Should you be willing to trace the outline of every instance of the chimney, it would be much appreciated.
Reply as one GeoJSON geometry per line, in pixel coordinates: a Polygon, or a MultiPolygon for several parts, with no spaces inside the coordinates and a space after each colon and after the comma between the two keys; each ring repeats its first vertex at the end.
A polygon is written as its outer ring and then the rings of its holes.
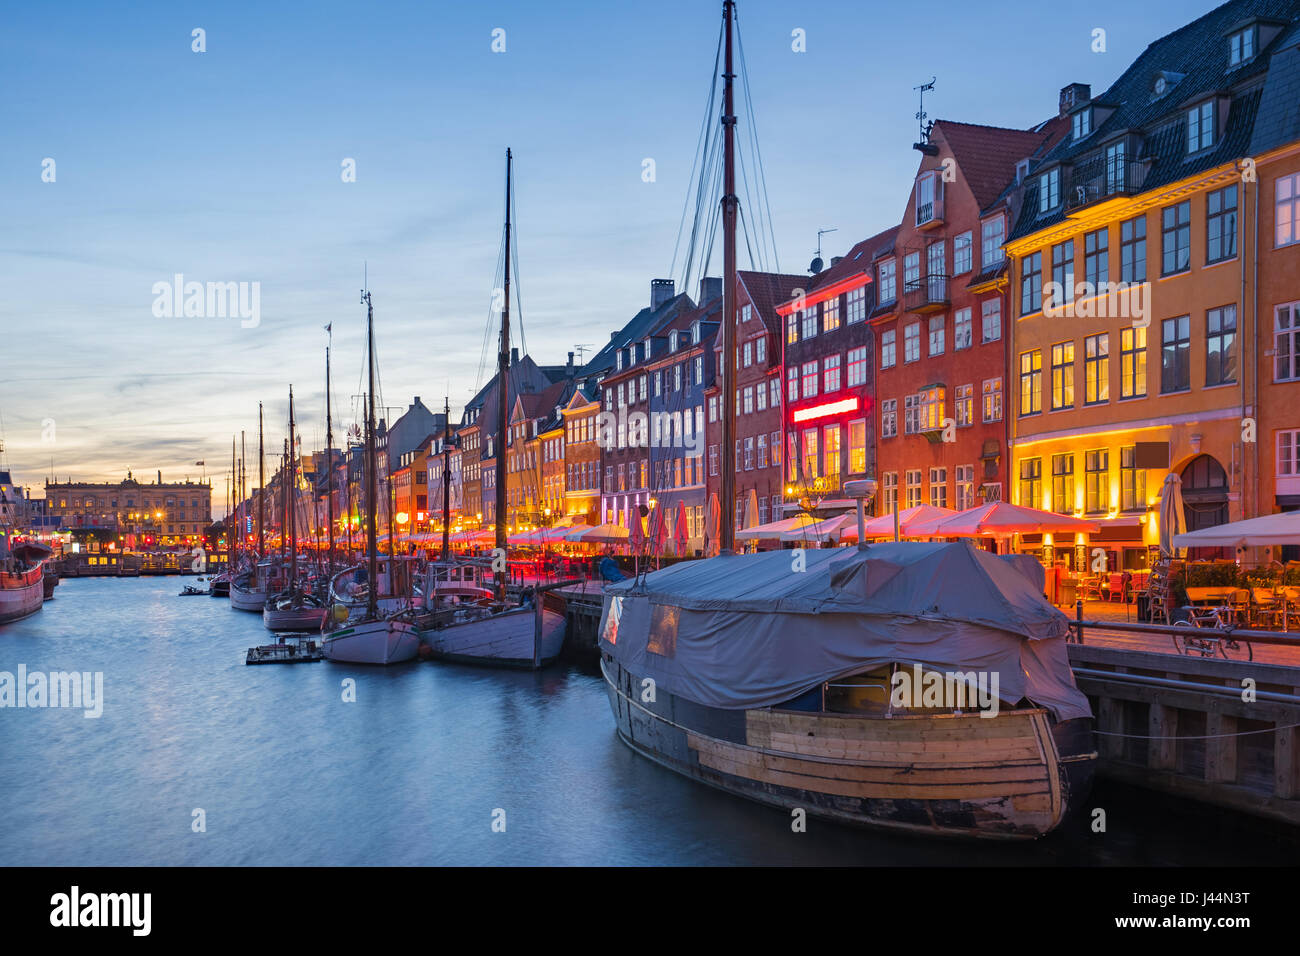
{"type": "Polygon", "coordinates": [[[673,279],[651,279],[651,297],[650,306],[652,310],[657,309],[674,296],[675,283],[673,279]]]}
{"type": "Polygon", "coordinates": [[[830,264],[832,268],[842,261],[843,256],[833,256],[830,264]]]}
{"type": "Polygon", "coordinates": [[[567,354],[566,373],[566,378],[573,378],[574,374],[574,352],[570,350],[567,354]]]}
{"type": "Polygon", "coordinates": [[[511,347],[511,365],[513,366],[518,364],[519,360],[519,352],[518,347],[511,347]]]}
{"type": "Polygon", "coordinates": [[[1059,104],[1059,116],[1065,116],[1076,107],[1090,101],[1090,85],[1082,83],[1073,83],[1061,89],[1059,104]]]}
{"type": "Polygon", "coordinates": [[[702,306],[716,298],[722,297],[723,292],[722,283],[723,281],[721,277],[709,277],[707,276],[700,279],[700,299],[698,304],[702,306]]]}

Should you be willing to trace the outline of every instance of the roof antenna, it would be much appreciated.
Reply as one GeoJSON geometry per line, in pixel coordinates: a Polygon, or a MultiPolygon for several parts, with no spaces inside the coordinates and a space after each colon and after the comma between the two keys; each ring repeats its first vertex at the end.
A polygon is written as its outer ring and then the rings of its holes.
{"type": "Polygon", "coordinates": [[[822,235],[838,231],[837,228],[824,228],[817,231],[817,249],[816,256],[812,261],[808,270],[812,275],[816,275],[820,273],[824,267],[822,255],[822,235]]]}

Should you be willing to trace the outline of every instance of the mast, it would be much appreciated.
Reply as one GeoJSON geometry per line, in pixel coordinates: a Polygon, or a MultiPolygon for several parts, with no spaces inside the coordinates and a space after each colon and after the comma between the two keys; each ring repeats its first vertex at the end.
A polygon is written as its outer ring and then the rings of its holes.
{"type": "Polygon", "coordinates": [[[289,508],[286,475],[286,471],[289,453],[289,441],[286,437],[282,457],[282,463],[280,471],[281,487],[281,506],[280,547],[279,552],[282,563],[285,555],[288,531],[288,516],[289,508]]]}
{"type": "Polygon", "coordinates": [[[296,472],[296,441],[292,385],[289,394],[289,428],[288,451],[289,476],[286,495],[288,506],[288,526],[290,538],[290,569],[289,580],[291,585],[296,584],[297,550],[296,507],[297,503],[296,472]]]}
{"type": "Polygon", "coordinates": [[[734,551],[736,481],[735,470],[735,424],[736,406],[735,381],[736,239],[736,226],[738,199],[735,193],[735,170],[734,139],[736,119],[734,112],[732,33],[734,14],[734,0],[724,0],[725,45],[723,129],[724,133],[724,178],[722,204],[724,239],[723,253],[724,258],[722,334],[722,370],[718,371],[722,389],[722,408],[720,534],[720,553],[734,551]]]}
{"type": "Polygon", "coordinates": [[[263,414],[262,403],[259,402],[259,469],[257,528],[257,551],[253,564],[253,581],[257,582],[257,568],[264,551],[264,491],[265,487],[264,476],[264,453],[263,414]]]}
{"type": "Polygon", "coordinates": [[[445,396],[445,423],[443,447],[443,467],[442,471],[443,485],[443,524],[442,557],[444,561],[449,560],[450,510],[449,477],[449,461],[450,441],[449,396],[445,396]]]}
{"type": "Polygon", "coordinates": [[[329,526],[327,559],[325,563],[327,568],[332,568],[334,545],[333,479],[334,471],[332,452],[332,421],[330,391],[330,346],[327,345],[326,358],[327,443],[326,448],[327,494],[327,508],[329,526]]]}
{"type": "Polygon", "coordinates": [[[227,567],[233,566],[234,554],[234,538],[231,526],[235,510],[235,502],[237,498],[237,478],[236,455],[236,445],[234,436],[232,434],[232,464],[230,486],[230,499],[231,505],[226,519],[227,541],[227,567]]]}
{"type": "Polygon", "coordinates": [[[375,439],[375,391],[373,311],[370,293],[363,290],[362,298],[367,306],[367,325],[368,391],[366,410],[365,438],[366,444],[366,483],[368,580],[367,618],[374,621],[378,616],[378,579],[376,514],[377,502],[377,486],[375,439]]]}
{"type": "MultiPolygon", "coordinates": [[[[240,444],[240,507],[236,517],[236,529],[241,547],[236,549],[236,557],[242,548],[244,531],[244,520],[243,516],[247,507],[247,479],[246,450],[246,433],[241,429],[240,444]]],[[[233,571],[235,565],[228,565],[228,570],[233,571]]]]}
{"type": "MultiPolygon", "coordinates": [[[[510,307],[511,211],[512,155],[508,147],[507,152],[504,277],[504,305],[502,313],[498,362],[498,409],[495,478],[495,546],[499,555],[507,554],[506,509],[507,476],[506,471],[506,450],[508,438],[508,419],[510,343],[509,311],[510,307]]],[[[497,598],[504,601],[506,574],[499,574],[497,578],[497,598]]]]}

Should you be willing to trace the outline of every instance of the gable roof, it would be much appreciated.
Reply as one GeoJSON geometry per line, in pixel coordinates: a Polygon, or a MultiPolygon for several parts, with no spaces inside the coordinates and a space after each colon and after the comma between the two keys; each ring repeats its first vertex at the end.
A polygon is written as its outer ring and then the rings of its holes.
{"type": "Polygon", "coordinates": [[[795,296],[798,289],[807,289],[813,277],[787,274],[738,270],[737,276],[768,330],[774,334],[779,334],[781,325],[776,310],[777,305],[795,296]]]}
{"type": "Polygon", "coordinates": [[[981,210],[985,209],[1001,196],[1009,182],[1014,182],[1016,164],[1034,153],[1054,136],[1058,137],[1069,127],[1065,118],[1057,117],[1028,130],[1019,130],[942,120],[936,121],[934,127],[951,151],[965,181],[981,210]]]}
{"type": "Polygon", "coordinates": [[[696,306],[686,293],[678,293],[660,305],[658,309],[647,307],[642,309],[620,329],[612,334],[610,339],[577,374],[581,378],[598,377],[614,367],[616,351],[667,328],[667,324],[683,309],[692,309],[696,306]]]}

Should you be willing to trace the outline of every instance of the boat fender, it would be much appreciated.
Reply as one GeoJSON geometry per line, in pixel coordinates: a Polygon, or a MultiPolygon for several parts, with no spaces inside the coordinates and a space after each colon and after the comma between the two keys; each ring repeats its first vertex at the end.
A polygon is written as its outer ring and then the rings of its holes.
{"type": "Polygon", "coordinates": [[[334,604],[331,608],[331,617],[337,623],[341,624],[346,622],[349,616],[349,609],[344,604],[334,604]]]}

